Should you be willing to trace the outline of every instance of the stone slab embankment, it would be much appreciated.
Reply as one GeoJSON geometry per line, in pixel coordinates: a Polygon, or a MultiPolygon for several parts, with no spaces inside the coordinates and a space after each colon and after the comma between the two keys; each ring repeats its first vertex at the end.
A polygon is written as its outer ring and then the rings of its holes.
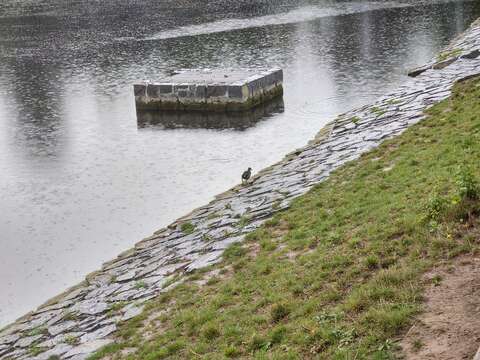
{"type": "MultiPolygon", "coordinates": [[[[457,59],[441,69],[428,69],[373,104],[343,114],[323,129],[309,145],[286,156],[284,160],[262,171],[255,177],[252,185],[234,188],[140,242],[133,248],[103,266],[101,270],[89,275],[85,281],[44,305],[0,332],[0,359],[47,359],[54,354],[63,359],[83,359],[100,347],[112,341],[110,337],[119,323],[133,317],[141,312],[143,303],[181,282],[184,274],[220,261],[224,248],[235,242],[242,241],[245,235],[259,227],[276,212],[288,208],[293,199],[305,193],[315,185],[322,181],[336,168],[377,146],[386,139],[396,136],[425,117],[423,111],[432,105],[449,97],[454,83],[459,80],[480,74],[480,61],[473,57],[457,59]]],[[[480,25],[477,21],[456,42],[461,45],[463,40],[473,50],[480,49],[480,25]]]]}

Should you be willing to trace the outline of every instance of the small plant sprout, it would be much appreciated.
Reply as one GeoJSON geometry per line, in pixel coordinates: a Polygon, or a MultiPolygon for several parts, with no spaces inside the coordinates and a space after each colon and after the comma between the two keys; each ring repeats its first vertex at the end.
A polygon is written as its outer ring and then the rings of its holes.
{"type": "Polygon", "coordinates": [[[186,234],[188,235],[193,233],[195,230],[195,225],[189,222],[186,222],[181,225],[181,231],[186,234]]]}
{"type": "Polygon", "coordinates": [[[148,287],[147,283],[144,281],[137,281],[134,286],[136,290],[137,289],[143,289],[148,287]]]}

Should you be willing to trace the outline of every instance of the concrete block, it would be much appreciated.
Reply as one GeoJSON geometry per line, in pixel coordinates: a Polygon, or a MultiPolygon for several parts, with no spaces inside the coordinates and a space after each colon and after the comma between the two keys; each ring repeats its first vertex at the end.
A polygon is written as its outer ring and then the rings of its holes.
{"type": "Polygon", "coordinates": [[[135,97],[140,96],[145,96],[146,94],[146,85],[142,84],[137,84],[135,85],[134,86],[134,93],[135,97]]]}
{"type": "Polygon", "coordinates": [[[161,84],[159,85],[160,89],[160,93],[161,95],[168,94],[172,94],[173,90],[173,85],[171,84],[161,84]]]}
{"type": "Polygon", "coordinates": [[[134,90],[137,110],[178,111],[205,111],[209,112],[240,111],[248,110],[265,102],[281,96],[283,92],[283,73],[281,69],[275,68],[273,69],[257,69],[237,70],[225,69],[213,70],[205,69],[181,70],[172,76],[162,79],[158,82],[150,82],[143,84],[134,84],[134,90]]]}
{"type": "Polygon", "coordinates": [[[153,98],[158,98],[160,95],[160,86],[158,85],[152,84],[148,84],[147,89],[147,96],[153,98]]]}

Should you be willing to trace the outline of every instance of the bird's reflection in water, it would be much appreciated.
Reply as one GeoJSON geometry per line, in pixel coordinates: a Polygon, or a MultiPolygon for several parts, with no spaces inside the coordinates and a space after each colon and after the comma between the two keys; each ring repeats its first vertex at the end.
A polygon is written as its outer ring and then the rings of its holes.
{"type": "Polygon", "coordinates": [[[258,106],[251,110],[240,112],[217,113],[211,112],[186,112],[164,111],[153,111],[137,110],[137,124],[138,128],[152,128],[165,129],[188,128],[225,129],[244,130],[255,125],[256,123],[273,115],[284,111],[284,103],[282,97],[258,106]]]}

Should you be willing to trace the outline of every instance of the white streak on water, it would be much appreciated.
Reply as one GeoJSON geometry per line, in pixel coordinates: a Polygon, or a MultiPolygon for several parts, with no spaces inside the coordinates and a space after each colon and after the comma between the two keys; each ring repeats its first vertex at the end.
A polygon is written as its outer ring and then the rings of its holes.
{"type": "Polygon", "coordinates": [[[388,1],[386,2],[360,2],[340,3],[329,7],[319,6],[311,6],[303,7],[284,13],[249,18],[237,19],[226,19],[202,24],[185,26],[159,32],[149,37],[142,39],[138,39],[141,41],[158,40],[222,32],[273,25],[279,25],[312,21],[319,18],[353,14],[382,9],[407,7],[411,7],[411,4],[388,1]]]}

